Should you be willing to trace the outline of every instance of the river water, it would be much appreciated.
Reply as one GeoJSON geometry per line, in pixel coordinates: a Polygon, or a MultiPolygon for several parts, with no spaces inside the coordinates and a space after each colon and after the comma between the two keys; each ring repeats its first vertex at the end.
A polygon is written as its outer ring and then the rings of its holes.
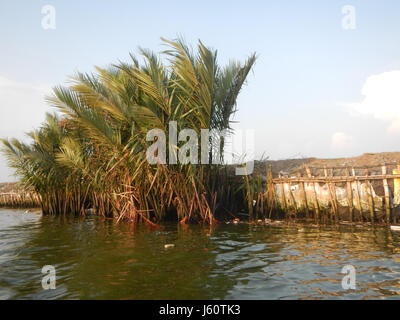
{"type": "Polygon", "coordinates": [[[376,228],[344,226],[319,227],[311,225],[276,226],[222,225],[212,229],[199,226],[184,227],[170,224],[161,230],[149,230],[145,227],[135,228],[126,224],[118,224],[95,217],[80,218],[64,217],[48,217],[16,210],[0,210],[0,299],[396,299],[400,298],[400,233],[395,233],[385,228],[376,228]],[[42,286],[42,267],[50,264],[56,269],[56,290],[44,290],[42,286]],[[352,265],[356,272],[356,289],[345,290],[342,286],[342,267],[352,265]],[[165,244],[175,244],[173,248],[166,249],[165,244]]]}

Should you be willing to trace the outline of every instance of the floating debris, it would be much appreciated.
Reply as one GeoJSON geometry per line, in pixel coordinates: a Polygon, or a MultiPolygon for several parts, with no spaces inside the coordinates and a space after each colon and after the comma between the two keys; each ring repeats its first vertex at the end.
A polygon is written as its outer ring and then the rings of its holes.
{"type": "Polygon", "coordinates": [[[400,226],[392,226],[389,228],[393,231],[400,231],[400,226]]]}
{"type": "Polygon", "coordinates": [[[175,246],[175,244],[167,244],[163,247],[166,249],[174,248],[175,246]]]}

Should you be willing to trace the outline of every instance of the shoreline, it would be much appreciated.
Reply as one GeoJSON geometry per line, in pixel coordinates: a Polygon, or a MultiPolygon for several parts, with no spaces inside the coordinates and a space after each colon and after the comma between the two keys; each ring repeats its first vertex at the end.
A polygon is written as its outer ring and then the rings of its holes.
{"type": "MultiPolygon", "coordinates": [[[[305,221],[315,221],[319,224],[351,224],[356,225],[368,223],[378,225],[397,225],[400,215],[398,200],[400,178],[397,174],[400,167],[400,152],[368,154],[350,158],[326,159],[315,158],[256,161],[254,173],[242,179],[233,176],[231,164],[226,166],[227,174],[225,184],[242,191],[230,194],[231,201],[218,212],[212,211],[213,219],[217,221],[225,221],[231,218],[256,221],[267,218],[274,220],[294,219],[298,222],[305,221]]],[[[0,208],[31,209],[43,208],[40,196],[32,191],[28,191],[18,183],[0,183],[0,208]]],[[[155,221],[149,217],[144,220],[150,224],[158,225],[164,220],[176,219],[183,223],[198,223],[187,218],[182,220],[177,218],[176,213],[168,212],[166,216],[155,221]]],[[[84,215],[94,210],[85,206],[94,204],[87,203],[79,210],[79,214],[84,215]]],[[[99,213],[113,219],[112,215],[107,212],[99,213]]]]}
{"type": "MultiPolygon", "coordinates": [[[[242,220],[237,218],[231,220],[217,221],[211,228],[218,228],[224,226],[241,226],[245,225],[255,227],[280,227],[285,228],[292,227],[296,227],[300,230],[303,228],[316,228],[347,227],[359,229],[369,230],[377,228],[382,229],[387,229],[393,232],[400,232],[400,225],[381,223],[377,222],[373,223],[367,221],[359,222],[353,222],[344,220],[336,222],[326,222],[322,221],[318,222],[313,219],[300,219],[294,220],[293,218],[279,219],[268,219],[268,218],[251,221],[247,219],[242,220]]],[[[12,210],[15,211],[24,211],[24,214],[44,215],[40,208],[24,208],[0,207],[0,211],[12,210]]],[[[171,224],[182,225],[179,221],[174,222],[172,221],[162,221],[155,226],[162,229],[171,224]]],[[[91,217],[97,217],[106,221],[113,221],[118,223],[117,218],[112,219],[103,217],[94,213],[87,214],[82,218],[91,217]]],[[[187,226],[200,226],[209,228],[212,226],[199,223],[188,223],[187,226]]],[[[135,227],[140,227],[140,225],[135,225],[135,227]]]]}

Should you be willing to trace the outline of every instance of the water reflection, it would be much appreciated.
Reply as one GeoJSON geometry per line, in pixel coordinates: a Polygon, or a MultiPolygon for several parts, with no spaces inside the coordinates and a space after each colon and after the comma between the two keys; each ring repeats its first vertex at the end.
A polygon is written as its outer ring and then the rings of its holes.
{"type": "Polygon", "coordinates": [[[213,229],[196,226],[185,226],[167,225],[165,229],[153,231],[91,217],[84,219],[65,217],[41,217],[21,212],[0,211],[0,299],[35,299],[329,299],[346,298],[355,299],[400,298],[400,237],[385,228],[369,229],[344,226],[327,228],[311,226],[257,227],[245,225],[223,225],[213,229]],[[55,266],[57,271],[57,290],[44,291],[41,286],[41,267],[49,264],[55,266]],[[348,291],[342,289],[342,266],[352,264],[357,269],[357,289],[348,291]],[[174,243],[176,247],[166,250],[163,246],[168,243],[174,243]]]}

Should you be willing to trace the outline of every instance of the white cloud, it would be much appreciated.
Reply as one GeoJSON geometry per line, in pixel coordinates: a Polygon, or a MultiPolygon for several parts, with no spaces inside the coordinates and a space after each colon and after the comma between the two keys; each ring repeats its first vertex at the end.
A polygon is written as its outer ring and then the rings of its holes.
{"type": "Polygon", "coordinates": [[[353,137],[342,132],[337,132],[333,134],[331,140],[331,147],[334,149],[347,149],[353,147],[354,143],[354,139],[353,137]]]}
{"type": "Polygon", "coordinates": [[[385,121],[389,123],[388,130],[388,134],[400,134],[400,70],[393,70],[395,71],[386,72],[368,77],[363,87],[361,92],[364,97],[363,101],[359,103],[347,103],[343,105],[349,108],[349,111],[353,114],[359,114],[370,115],[379,120],[385,121]]]}

